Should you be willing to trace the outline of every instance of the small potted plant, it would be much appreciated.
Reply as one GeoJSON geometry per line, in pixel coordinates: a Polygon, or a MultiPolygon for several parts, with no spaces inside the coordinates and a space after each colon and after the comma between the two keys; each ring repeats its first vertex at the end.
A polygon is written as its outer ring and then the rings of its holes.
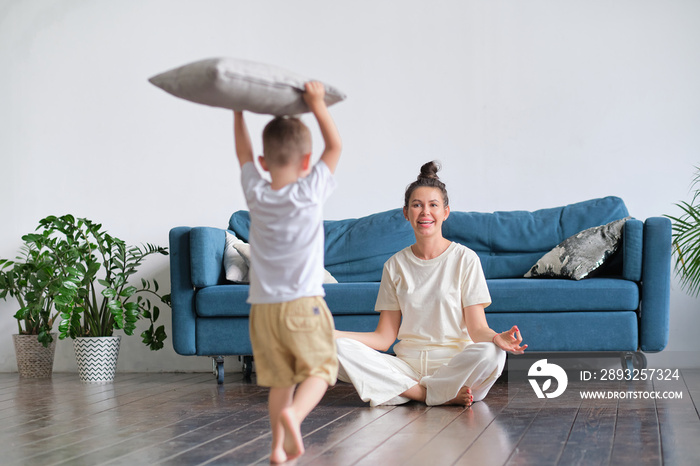
{"type": "Polygon", "coordinates": [[[151,297],[169,306],[171,296],[160,294],[157,280],[140,279],[140,286],[133,286],[130,281],[148,256],[155,254],[168,255],[167,248],[148,244],[141,246],[127,246],[124,241],[108,234],[101,225],[84,218],[76,218],[71,215],[65,215],[60,217],[50,216],[40,221],[36,234],[27,236],[36,249],[55,252],[69,250],[73,253],[72,269],[80,278],[74,294],[68,297],[58,296],[55,301],[61,306],[59,330],[59,339],[73,338],[80,379],[85,382],[98,383],[111,382],[114,378],[121,336],[113,334],[118,328],[128,335],[133,335],[139,320],[143,318],[150,322],[150,327],[141,334],[144,343],[153,350],[161,349],[167,336],[163,325],[156,327],[160,311],[157,305],[151,305],[151,297]]]}
{"type": "Polygon", "coordinates": [[[71,266],[75,255],[68,249],[57,249],[52,251],[37,248],[30,236],[25,236],[20,255],[13,261],[0,258],[0,298],[5,299],[9,296],[15,298],[19,308],[14,316],[18,325],[18,332],[13,338],[20,377],[35,378],[50,377],[52,373],[56,341],[56,334],[52,332],[53,325],[60,311],[72,302],[76,294],[81,278],[77,270],[71,266]]]}
{"type": "Polygon", "coordinates": [[[683,211],[679,217],[667,215],[673,221],[673,247],[677,259],[675,268],[682,287],[692,296],[700,296],[700,167],[696,167],[696,174],[691,186],[694,191],[691,202],[682,201],[675,205],[683,211]]]}

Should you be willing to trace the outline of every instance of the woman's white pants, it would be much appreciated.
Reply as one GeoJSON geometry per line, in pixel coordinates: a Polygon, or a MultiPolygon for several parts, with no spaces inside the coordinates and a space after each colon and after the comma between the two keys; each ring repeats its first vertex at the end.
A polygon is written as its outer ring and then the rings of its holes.
{"type": "Polygon", "coordinates": [[[399,395],[418,383],[426,388],[426,404],[432,406],[440,405],[455,398],[462,387],[470,387],[474,401],[482,400],[500,375],[504,367],[506,357],[504,351],[491,342],[473,343],[461,351],[449,349],[441,349],[425,351],[409,351],[399,357],[379,352],[355,340],[347,338],[338,338],[336,342],[340,366],[338,376],[339,380],[352,383],[363,401],[369,402],[371,406],[403,404],[411,400],[399,395]]]}

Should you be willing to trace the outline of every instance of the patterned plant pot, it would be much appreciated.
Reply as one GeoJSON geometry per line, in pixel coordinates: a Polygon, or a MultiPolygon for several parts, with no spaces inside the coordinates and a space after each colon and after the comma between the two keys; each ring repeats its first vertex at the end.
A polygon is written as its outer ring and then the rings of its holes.
{"type": "Polygon", "coordinates": [[[74,339],[74,348],[80,381],[86,383],[93,383],[100,384],[113,382],[115,376],[121,336],[113,336],[111,337],[83,337],[74,339]]]}
{"type": "Polygon", "coordinates": [[[24,335],[14,334],[13,338],[19,375],[24,378],[50,378],[52,375],[57,335],[52,333],[53,341],[48,347],[44,347],[38,340],[36,335],[24,335]]]}

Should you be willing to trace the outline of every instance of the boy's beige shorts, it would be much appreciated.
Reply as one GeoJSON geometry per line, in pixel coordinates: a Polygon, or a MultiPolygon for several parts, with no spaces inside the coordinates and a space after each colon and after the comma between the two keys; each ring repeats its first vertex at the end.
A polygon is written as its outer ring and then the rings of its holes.
{"type": "Polygon", "coordinates": [[[330,385],[335,385],[338,369],[338,364],[334,333],[334,324],[332,316],[323,297],[306,297],[287,302],[267,304],[252,304],[249,322],[258,385],[269,387],[287,387],[300,383],[310,376],[315,376],[324,380],[330,385]]]}

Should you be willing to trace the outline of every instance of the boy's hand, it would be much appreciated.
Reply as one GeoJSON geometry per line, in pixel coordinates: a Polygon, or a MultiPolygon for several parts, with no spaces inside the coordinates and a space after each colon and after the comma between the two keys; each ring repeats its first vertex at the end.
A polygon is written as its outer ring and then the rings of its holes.
{"type": "Polygon", "coordinates": [[[342,148],[342,144],[339,133],[324,101],[325,91],[324,85],[316,80],[305,83],[305,91],[303,95],[304,100],[307,104],[317,120],[325,143],[325,148],[321,156],[321,160],[325,163],[331,172],[334,173],[339,159],[342,148]]]}
{"type": "Polygon", "coordinates": [[[324,86],[321,82],[315,81],[310,81],[305,83],[305,91],[303,95],[304,100],[313,111],[314,106],[324,102],[325,90],[324,86]]]}

